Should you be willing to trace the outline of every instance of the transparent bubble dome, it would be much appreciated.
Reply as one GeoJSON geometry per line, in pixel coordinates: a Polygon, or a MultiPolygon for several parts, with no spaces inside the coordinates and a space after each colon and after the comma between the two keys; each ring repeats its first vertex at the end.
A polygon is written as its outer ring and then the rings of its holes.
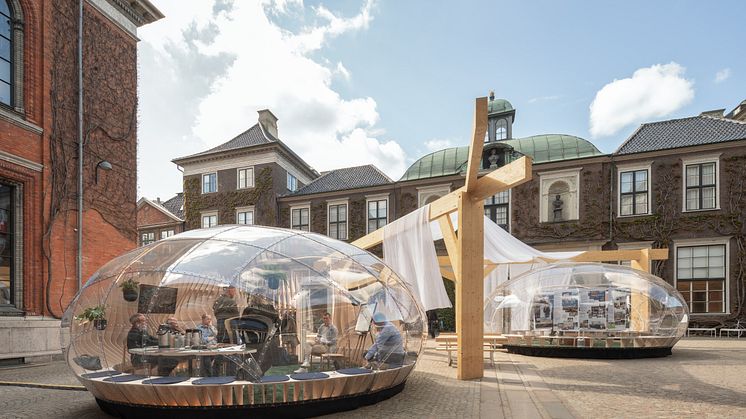
{"type": "MultiPolygon", "coordinates": [[[[424,313],[398,276],[377,257],[351,245],[316,234],[291,230],[251,226],[223,226],[215,228],[189,231],[134,250],[110,261],[90,278],[69,307],[63,320],[63,343],[68,363],[83,383],[104,399],[119,397],[121,402],[143,403],[142,395],[129,395],[125,392],[107,393],[99,386],[88,386],[94,379],[98,384],[107,373],[157,378],[156,383],[181,380],[188,384],[196,379],[232,377],[242,382],[259,382],[266,377],[293,377],[293,373],[324,373],[316,378],[335,378],[338,372],[365,366],[374,372],[412,368],[419,355],[426,335],[423,331],[424,313]]],[[[160,399],[151,403],[181,403],[160,399]]],[[[139,379],[138,384],[154,383],[139,379]]]]}
{"type": "Polygon", "coordinates": [[[506,335],[509,345],[516,346],[595,348],[631,348],[672,347],[685,333],[688,322],[688,309],[681,295],[670,285],[656,276],[624,266],[595,263],[559,263],[533,270],[503,284],[488,297],[485,307],[485,331],[506,335]]]}

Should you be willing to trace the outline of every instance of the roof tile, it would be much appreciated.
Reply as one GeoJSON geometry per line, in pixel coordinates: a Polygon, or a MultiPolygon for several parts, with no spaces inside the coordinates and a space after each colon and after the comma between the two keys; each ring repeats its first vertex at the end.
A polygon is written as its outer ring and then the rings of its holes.
{"type": "Polygon", "coordinates": [[[692,117],[643,124],[618,148],[614,154],[629,154],[724,142],[746,139],[746,123],[732,120],[699,115],[692,117]]]}
{"type": "Polygon", "coordinates": [[[337,191],[369,187],[389,184],[393,182],[391,179],[373,165],[365,165],[363,166],[351,167],[333,170],[326,172],[309,184],[290,195],[294,196],[337,191]]]}

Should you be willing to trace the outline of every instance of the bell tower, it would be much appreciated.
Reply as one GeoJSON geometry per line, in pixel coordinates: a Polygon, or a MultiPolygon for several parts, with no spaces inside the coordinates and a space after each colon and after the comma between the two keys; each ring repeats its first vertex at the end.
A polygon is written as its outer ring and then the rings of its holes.
{"type": "Polygon", "coordinates": [[[515,118],[515,110],[510,102],[505,99],[496,99],[494,91],[490,91],[488,102],[488,126],[487,135],[485,138],[485,143],[491,143],[503,140],[512,139],[512,128],[515,118]]]}

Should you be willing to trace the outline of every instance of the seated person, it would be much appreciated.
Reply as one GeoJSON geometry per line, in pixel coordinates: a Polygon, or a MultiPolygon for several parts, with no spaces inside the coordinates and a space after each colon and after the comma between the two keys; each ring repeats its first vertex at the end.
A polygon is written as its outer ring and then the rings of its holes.
{"type": "Polygon", "coordinates": [[[391,323],[387,320],[385,315],[379,312],[374,314],[373,318],[373,322],[377,330],[377,334],[373,345],[369,348],[364,357],[368,363],[367,368],[380,367],[384,364],[390,367],[400,367],[403,363],[405,354],[402,342],[402,338],[398,329],[391,323]]]}
{"type": "MultiPolygon", "coordinates": [[[[140,348],[148,346],[158,346],[158,339],[148,334],[147,329],[147,324],[145,316],[139,312],[130,316],[129,320],[132,326],[127,335],[127,349],[140,348]]],[[[139,368],[146,364],[153,362],[149,357],[137,354],[131,354],[131,362],[134,368],[139,368]]]]}
{"type": "MultiPolygon", "coordinates": [[[[305,356],[304,361],[299,369],[294,372],[299,373],[307,372],[307,368],[310,367],[310,359],[311,355],[321,355],[327,353],[332,353],[336,352],[336,348],[338,335],[338,331],[335,325],[331,321],[331,314],[327,312],[322,316],[323,323],[319,328],[313,346],[306,344],[305,349],[305,356]]],[[[338,368],[336,359],[335,362],[335,368],[338,368]]]]}
{"type": "MultiPolygon", "coordinates": [[[[198,344],[205,345],[217,344],[217,330],[212,324],[212,316],[205,313],[201,317],[201,324],[196,327],[201,333],[201,342],[198,344]]],[[[205,357],[200,357],[201,363],[201,376],[212,376],[217,375],[219,366],[215,361],[215,356],[207,356],[205,357]]]]}
{"type": "Polygon", "coordinates": [[[170,316],[166,321],[166,325],[168,326],[169,332],[174,333],[184,334],[184,330],[182,330],[178,324],[178,320],[173,316],[170,316]]]}

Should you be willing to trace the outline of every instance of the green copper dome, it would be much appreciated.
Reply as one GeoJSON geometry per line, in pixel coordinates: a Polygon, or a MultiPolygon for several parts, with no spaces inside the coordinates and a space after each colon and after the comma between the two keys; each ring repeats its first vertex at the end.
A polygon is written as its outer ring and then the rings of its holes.
{"type": "Polygon", "coordinates": [[[513,106],[508,100],[504,99],[495,99],[488,102],[488,114],[496,113],[500,113],[514,110],[513,106]]]}
{"type": "Polygon", "coordinates": [[[532,157],[534,163],[539,163],[564,160],[603,155],[593,144],[586,140],[576,136],[559,134],[549,134],[545,135],[539,135],[518,139],[504,140],[504,142],[512,146],[514,150],[532,157]]]}
{"type": "MultiPolygon", "coordinates": [[[[499,142],[510,146],[518,153],[529,156],[533,159],[533,163],[540,163],[575,159],[603,155],[593,144],[586,140],[576,136],[559,134],[546,134],[517,139],[503,140],[499,142]]],[[[464,171],[467,163],[469,146],[441,150],[425,155],[410,166],[399,181],[423,179],[441,176],[453,175],[464,171]]]]}
{"type": "Polygon", "coordinates": [[[460,172],[467,161],[469,148],[467,145],[462,147],[449,148],[434,152],[424,156],[411,165],[400,179],[402,181],[421,179],[456,174],[460,172]]]}

